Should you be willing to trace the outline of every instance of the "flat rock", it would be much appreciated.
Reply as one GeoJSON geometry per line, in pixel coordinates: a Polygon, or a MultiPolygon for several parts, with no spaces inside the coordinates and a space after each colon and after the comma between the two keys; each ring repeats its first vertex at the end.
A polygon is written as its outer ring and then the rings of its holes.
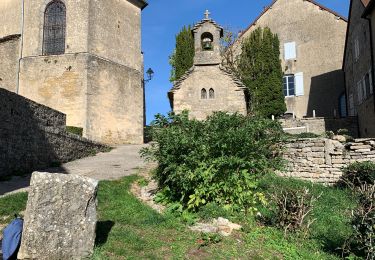
{"type": "Polygon", "coordinates": [[[193,226],[189,228],[193,231],[207,233],[217,233],[223,236],[229,236],[232,234],[233,230],[239,230],[243,227],[242,226],[231,222],[227,219],[220,217],[217,219],[213,219],[211,223],[197,223],[193,226]]]}
{"type": "Polygon", "coordinates": [[[89,257],[93,251],[95,239],[95,233],[97,217],[96,211],[97,203],[96,193],[97,194],[98,181],[88,178],[75,175],[69,175],[57,174],[34,172],[31,179],[29,195],[24,220],[25,220],[21,246],[18,256],[19,259],[81,259],[89,257]]]}

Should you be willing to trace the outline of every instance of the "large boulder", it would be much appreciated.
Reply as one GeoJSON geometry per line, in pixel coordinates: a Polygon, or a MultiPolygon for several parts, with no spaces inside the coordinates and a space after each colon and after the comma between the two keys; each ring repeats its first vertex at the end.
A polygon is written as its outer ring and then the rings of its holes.
{"type": "Polygon", "coordinates": [[[96,211],[97,201],[96,197],[97,193],[98,181],[88,178],[75,175],[69,175],[57,174],[34,172],[31,179],[30,187],[25,217],[24,228],[21,246],[18,256],[19,259],[80,259],[88,257],[92,254],[95,240],[95,233],[97,218],[96,211]]]}

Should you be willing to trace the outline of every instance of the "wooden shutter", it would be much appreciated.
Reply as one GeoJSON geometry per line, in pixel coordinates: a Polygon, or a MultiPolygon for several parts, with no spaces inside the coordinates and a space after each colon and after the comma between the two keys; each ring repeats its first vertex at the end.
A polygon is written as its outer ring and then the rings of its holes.
{"type": "Polygon", "coordinates": [[[296,43],[294,42],[288,42],[290,43],[285,43],[284,46],[284,56],[285,60],[296,59],[296,43]]]}
{"type": "Polygon", "coordinates": [[[304,81],[303,72],[300,72],[295,74],[295,95],[298,96],[303,96],[304,94],[304,81]]]}

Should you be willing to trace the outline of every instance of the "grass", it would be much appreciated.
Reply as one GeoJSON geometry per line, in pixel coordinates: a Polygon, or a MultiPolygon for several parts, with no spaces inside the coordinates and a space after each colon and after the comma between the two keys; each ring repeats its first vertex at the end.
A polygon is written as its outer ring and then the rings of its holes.
{"type": "MultiPolygon", "coordinates": [[[[337,249],[350,234],[349,215],[356,202],[352,195],[347,191],[300,181],[285,179],[273,176],[268,176],[263,179],[260,187],[263,191],[267,192],[287,186],[297,188],[308,186],[315,195],[324,192],[316,206],[315,215],[316,221],[313,225],[310,238],[305,239],[295,235],[285,238],[283,232],[274,228],[259,224],[253,219],[238,215],[230,217],[243,225],[243,230],[235,233],[230,237],[223,238],[218,242],[202,244],[204,238],[201,234],[191,232],[182,219],[169,214],[161,215],[139,201],[129,191],[131,183],[137,180],[137,176],[130,176],[118,181],[104,181],[99,184],[98,198],[99,204],[98,213],[99,221],[97,227],[96,249],[92,259],[235,259],[340,259],[337,249]]],[[[10,216],[24,209],[26,202],[26,193],[21,193],[0,199],[0,219],[4,216],[10,216]]],[[[212,210],[207,210],[203,215],[208,216],[212,210]]]]}
{"type": "Polygon", "coordinates": [[[26,208],[27,194],[28,193],[22,192],[24,193],[19,193],[0,198],[0,224],[4,224],[8,223],[13,219],[15,214],[18,214],[26,208]]]}

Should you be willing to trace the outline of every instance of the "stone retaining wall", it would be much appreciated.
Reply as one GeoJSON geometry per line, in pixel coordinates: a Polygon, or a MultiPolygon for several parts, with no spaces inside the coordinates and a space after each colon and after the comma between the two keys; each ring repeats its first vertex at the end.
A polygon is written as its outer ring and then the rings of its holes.
{"type": "Polygon", "coordinates": [[[21,96],[0,88],[0,178],[7,176],[29,173],[35,170],[44,169],[58,163],[66,162],[91,155],[107,149],[107,147],[72,134],[65,132],[65,126],[66,118],[64,114],[29,100],[21,96]]]}
{"type": "Polygon", "coordinates": [[[285,146],[284,158],[289,162],[287,171],[279,174],[282,176],[298,178],[315,182],[330,184],[337,182],[342,174],[341,168],[355,162],[370,161],[375,161],[375,139],[356,139],[354,142],[342,143],[338,141],[329,139],[322,138],[320,139],[305,139],[291,140],[286,143],[285,146]]]}

